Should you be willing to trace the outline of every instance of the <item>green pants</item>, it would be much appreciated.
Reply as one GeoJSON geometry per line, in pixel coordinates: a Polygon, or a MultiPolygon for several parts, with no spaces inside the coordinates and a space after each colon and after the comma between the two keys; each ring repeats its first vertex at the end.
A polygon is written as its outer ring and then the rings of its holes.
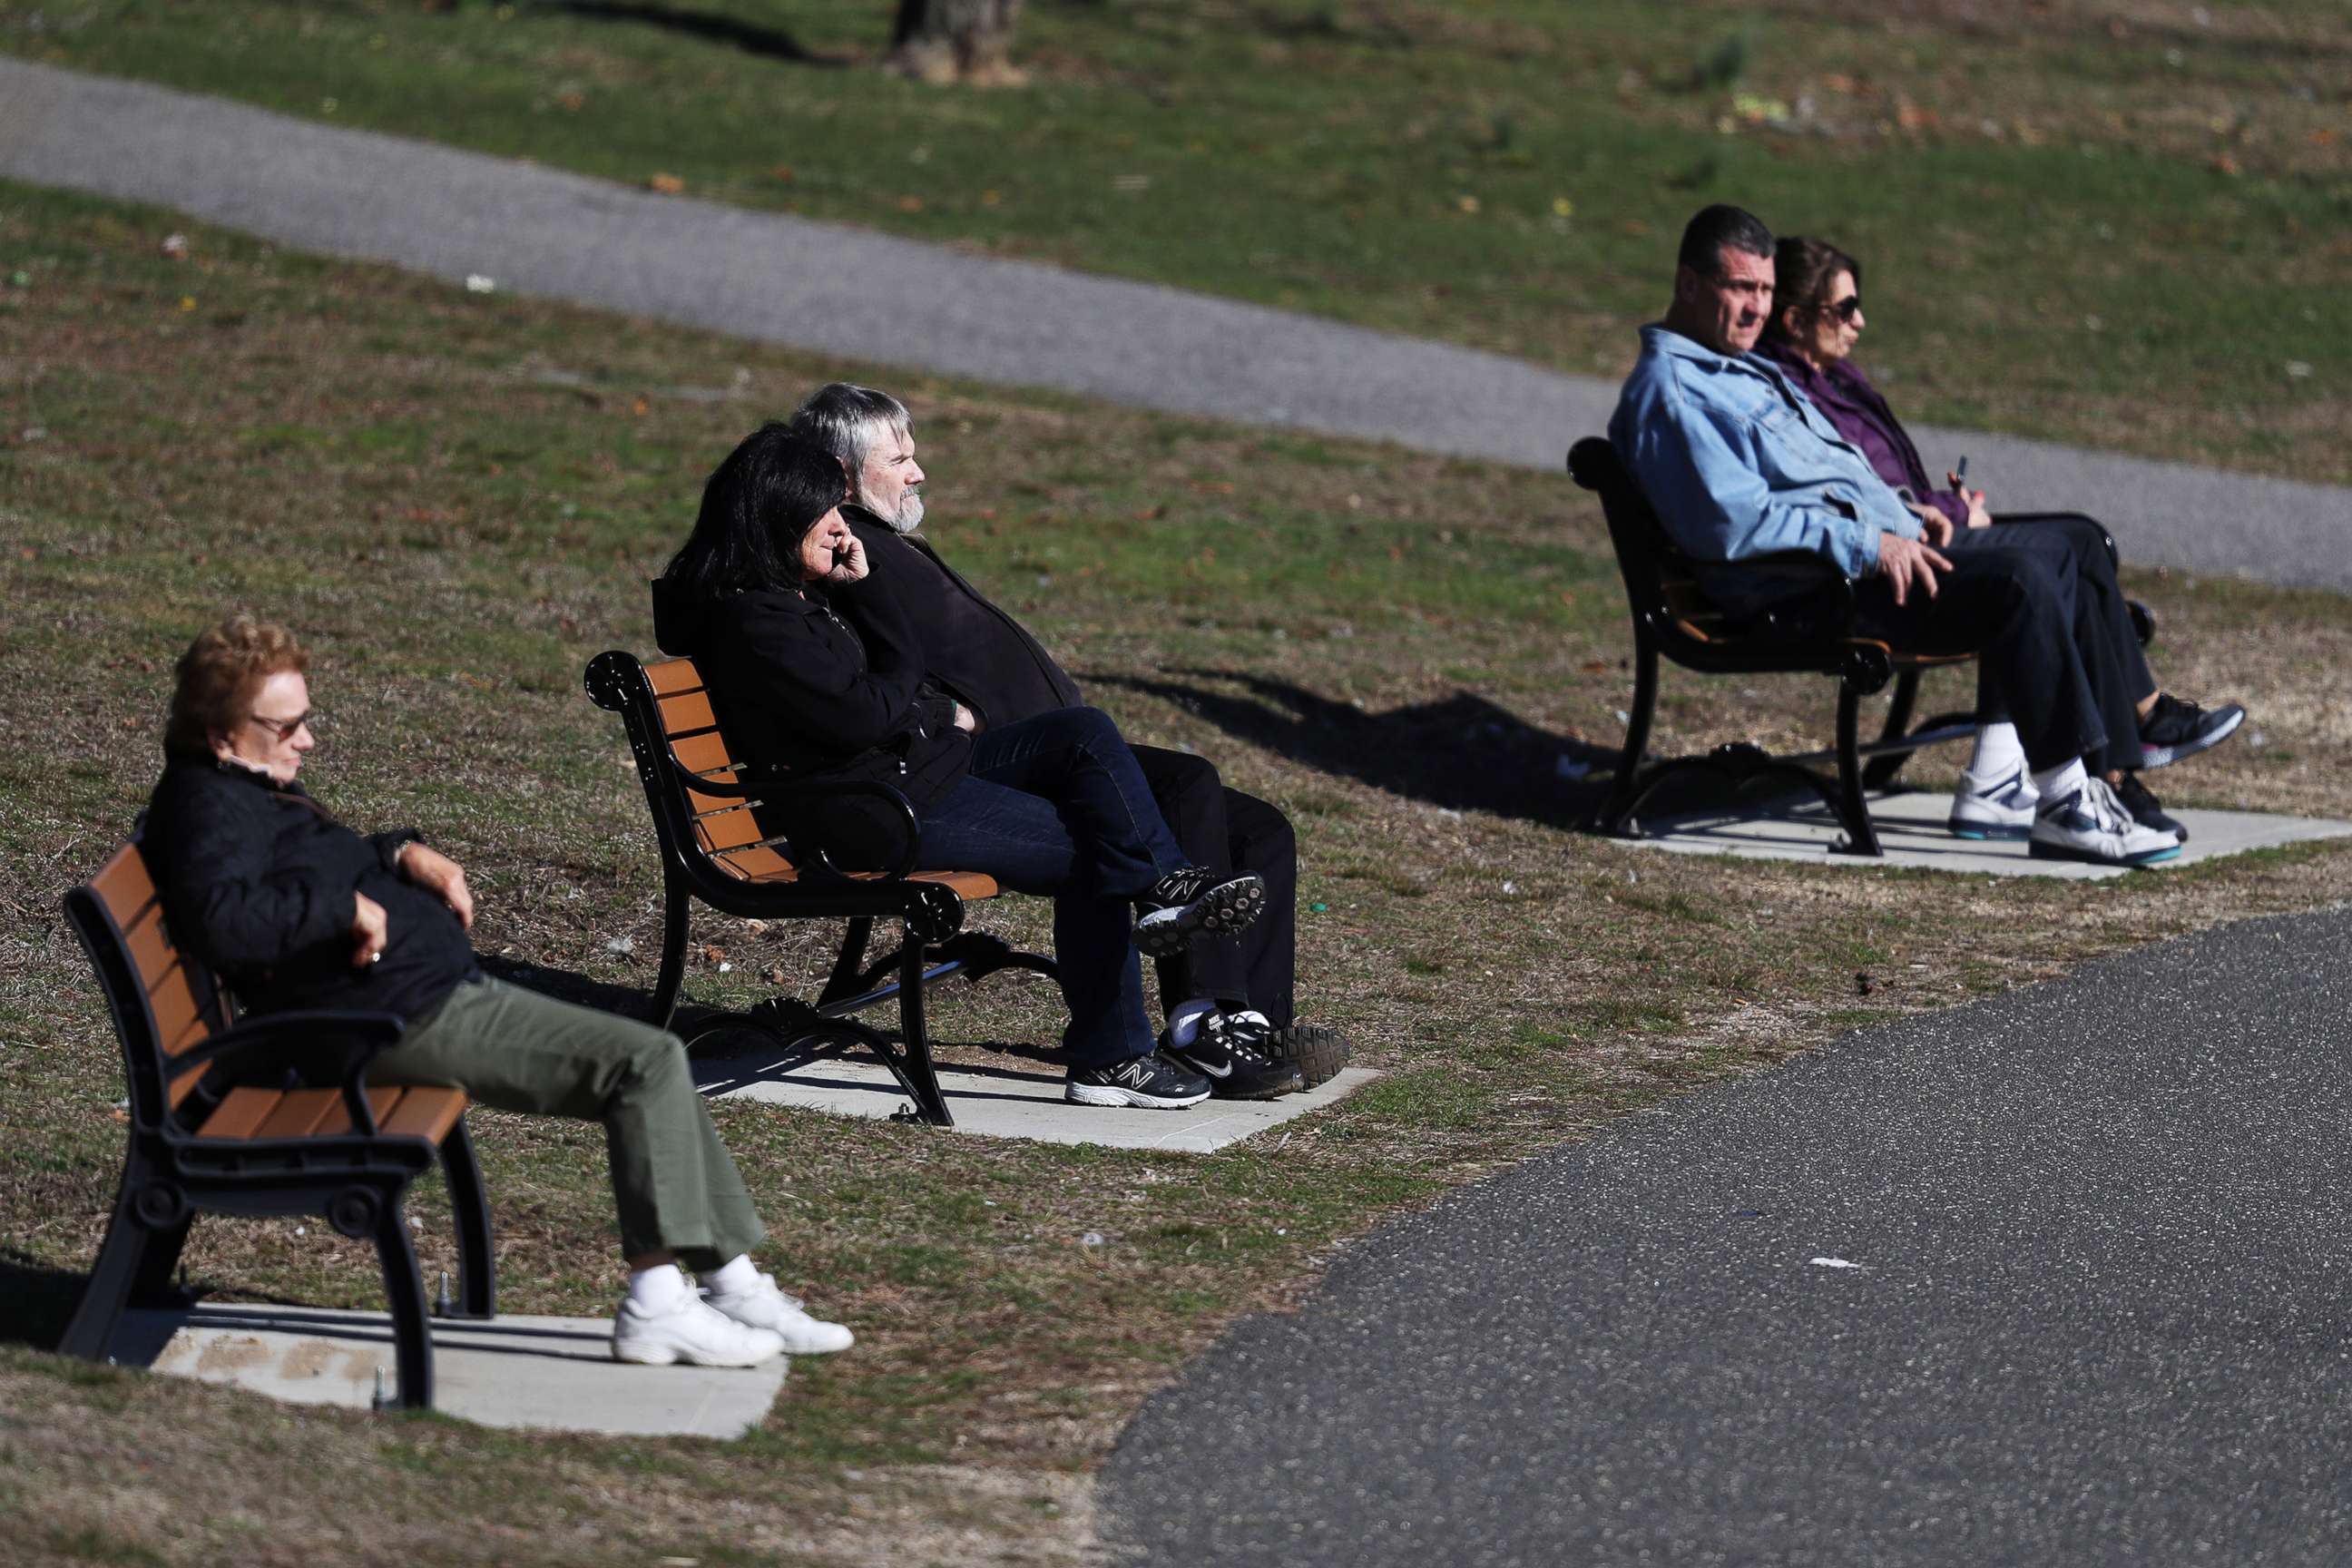
{"type": "Polygon", "coordinates": [[[668,1249],[689,1269],[705,1272],[751,1250],[764,1234],[747,1191],[695,1088],[683,1047],[675,1036],[640,1022],[557,1000],[492,978],[463,982],[443,1005],[371,1067],[373,1081],[457,1086],[476,1101],[499,1110],[600,1121],[605,1129],[625,1258],[668,1249]]]}

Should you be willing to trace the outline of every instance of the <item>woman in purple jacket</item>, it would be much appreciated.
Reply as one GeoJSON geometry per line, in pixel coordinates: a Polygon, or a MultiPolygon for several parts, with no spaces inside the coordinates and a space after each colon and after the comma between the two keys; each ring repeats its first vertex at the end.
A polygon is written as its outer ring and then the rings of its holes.
{"type": "MultiPolygon", "coordinates": [[[[2058,552],[2077,592],[2096,595],[2107,646],[2092,666],[2112,669],[2120,688],[2102,701],[2113,705],[2106,752],[2103,770],[2121,801],[2140,824],[2187,837],[2187,833],[2138,779],[2140,768],[2164,765],[2225,739],[2244,718],[2234,703],[2210,711],[2159,691],[2132,626],[2105,529],[2080,514],[1991,515],[1983,490],[1969,491],[1955,472],[1940,487],[1930,480],[1914,442],[1851,356],[1865,323],[1859,289],[1862,264],[1827,242],[1792,236],[1776,246],[1774,312],[1758,346],[1867,459],[1875,473],[1921,517],[1929,541],[1947,550],[1992,537],[1974,531],[1996,523],[2032,523],[2032,528],[2001,529],[2001,542],[2058,552]]],[[[1948,824],[1958,836],[1974,838],[2026,837],[2037,800],[2015,728],[1981,692],[1975,749],[1956,795],[1948,824]]]]}

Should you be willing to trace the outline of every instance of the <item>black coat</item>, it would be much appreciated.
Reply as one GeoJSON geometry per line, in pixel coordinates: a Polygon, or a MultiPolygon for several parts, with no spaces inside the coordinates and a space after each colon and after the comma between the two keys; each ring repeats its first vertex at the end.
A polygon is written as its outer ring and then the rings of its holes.
{"type": "Polygon", "coordinates": [[[436,895],[406,880],[395,868],[400,847],[418,836],[405,829],[365,837],[333,819],[295,783],[278,785],[264,773],[232,764],[175,757],[170,761],[151,798],[142,841],[174,942],[227,981],[248,1010],[257,1014],[313,1008],[387,1012],[413,1020],[437,1007],[478,966],[457,918],[436,895]],[[388,940],[380,963],[355,968],[352,928],[360,892],[383,906],[388,940]]]}
{"type": "Polygon", "coordinates": [[[871,621],[911,627],[920,645],[920,661],[935,680],[976,711],[984,724],[1000,725],[1084,702],[1077,685],[1016,620],[986,598],[942,560],[920,536],[898,534],[862,508],[844,506],[841,514],[863,543],[870,564],[867,578],[839,592],[840,609],[863,633],[871,621]]]}
{"type": "MultiPolygon", "coordinates": [[[[856,630],[832,608],[823,588],[740,591],[711,601],[696,600],[667,581],[654,583],[656,640],[665,651],[695,658],[719,724],[738,759],[757,773],[787,773],[795,780],[856,779],[885,783],[905,794],[919,816],[945,798],[970,769],[970,737],[953,724],[954,700],[924,679],[920,647],[902,619],[886,609],[856,630]]],[[[887,816],[853,796],[814,825],[760,812],[762,827],[803,844],[820,843],[851,866],[873,866],[891,859],[887,816]]]]}

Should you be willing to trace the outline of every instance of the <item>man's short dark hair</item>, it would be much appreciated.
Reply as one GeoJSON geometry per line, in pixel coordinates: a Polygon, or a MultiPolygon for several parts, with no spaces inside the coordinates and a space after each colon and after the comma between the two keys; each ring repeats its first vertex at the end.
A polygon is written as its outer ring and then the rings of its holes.
{"type": "Polygon", "coordinates": [[[1775,257],[1775,240],[1769,229],[1754,215],[1736,206],[1719,204],[1704,208],[1690,220],[1682,235],[1677,263],[1703,276],[1713,277],[1720,271],[1722,254],[1727,250],[1736,250],[1768,260],[1775,257]]]}

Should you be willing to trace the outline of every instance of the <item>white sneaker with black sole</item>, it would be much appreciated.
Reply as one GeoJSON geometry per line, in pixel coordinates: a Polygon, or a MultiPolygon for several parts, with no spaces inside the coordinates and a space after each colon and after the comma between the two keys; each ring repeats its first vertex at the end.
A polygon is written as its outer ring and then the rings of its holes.
{"type": "Polygon", "coordinates": [[[719,1311],[688,1289],[667,1310],[648,1310],[625,1299],[615,1316],[611,1352],[615,1361],[664,1366],[680,1362],[712,1367],[749,1367],[761,1364],[785,1352],[785,1340],[772,1330],[743,1324],[719,1311]]]}
{"type": "Polygon", "coordinates": [[[1130,940],[1139,952],[1149,957],[1168,957],[1179,952],[1197,934],[1230,936],[1248,928],[1263,910],[1265,896],[1262,879],[1255,873],[1244,872],[1221,879],[1205,868],[1187,867],[1163,877],[1135,900],[1137,918],[1130,940]]]}
{"type": "Polygon", "coordinates": [[[2039,796],[2030,773],[2021,765],[2005,776],[1989,784],[1964,771],[1948,818],[1948,828],[1958,837],[1973,840],[2017,840],[2030,837],[2039,796]]]}
{"type": "Polygon", "coordinates": [[[1207,1078],[1156,1050],[1109,1067],[1073,1069],[1065,1094],[1069,1102],[1090,1106],[1180,1110],[1208,1099],[1212,1088],[1207,1078]]]}
{"type": "Polygon", "coordinates": [[[782,1340],[785,1353],[803,1356],[835,1352],[851,1347],[855,1338],[845,1325],[816,1320],[804,1310],[803,1300],[780,1289],[770,1274],[761,1273],[754,1287],[736,1292],[708,1291],[703,1300],[713,1310],[738,1323],[772,1331],[782,1340]]]}
{"type": "Polygon", "coordinates": [[[2031,831],[2029,853],[2032,858],[2071,860],[2125,867],[2145,866],[2175,858],[2181,853],[2178,837],[2146,826],[2135,819],[2103,779],[2089,777],[2073,793],[2042,803],[2031,831]]]}

